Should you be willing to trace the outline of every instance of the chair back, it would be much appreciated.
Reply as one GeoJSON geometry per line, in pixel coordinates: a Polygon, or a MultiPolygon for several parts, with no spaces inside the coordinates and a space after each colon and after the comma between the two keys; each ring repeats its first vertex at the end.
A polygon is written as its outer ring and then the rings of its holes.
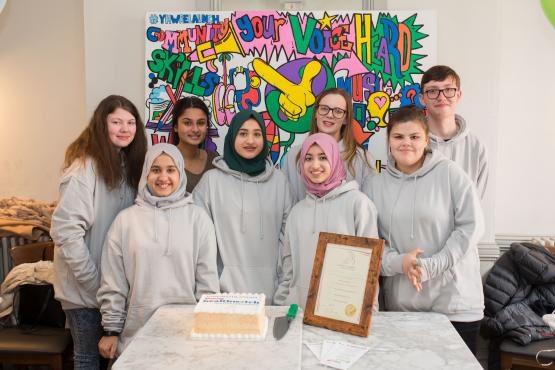
{"type": "Polygon", "coordinates": [[[10,252],[14,266],[24,263],[32,263],[37,262],[41,260],[47,260],[52,261],[54,253],[54,243],[50,241],[48,242],[43,242],[21,245],[12,246],[10,252]]]}

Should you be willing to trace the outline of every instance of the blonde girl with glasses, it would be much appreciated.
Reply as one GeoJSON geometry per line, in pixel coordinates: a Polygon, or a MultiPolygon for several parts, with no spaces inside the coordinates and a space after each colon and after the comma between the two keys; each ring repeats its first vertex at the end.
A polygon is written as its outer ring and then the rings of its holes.
{"type": "MultiPolygon", "coordinates": [[[[342,160],[347,171],[347,180],[356,180],[359,186],[367,175],[375,174],[374,161],[369,153],[356,142],[352,127],[354,116],[352,98],[346,90],[338,88],[330,88],[322,92],[316,99],[313,111],[310,134],[323,133],[330,135],[338,142],[342,160]]],[[[299,171],[299,156],[301,145],[291,147],[283,160],[282,169],[290,184],[293,197],[295,203],[306,197],[306,190],[299,171]]]]}

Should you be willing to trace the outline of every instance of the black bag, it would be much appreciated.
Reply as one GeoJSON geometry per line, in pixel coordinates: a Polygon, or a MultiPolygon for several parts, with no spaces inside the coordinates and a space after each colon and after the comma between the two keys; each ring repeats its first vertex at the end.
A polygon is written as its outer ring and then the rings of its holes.
{"type": "Polygon", "coordinates": [[[54,297],[54,290],[51,284],[42,285],[26,284],[18,287],[19,305],[17,315],[17,322],[19,326],[33,328],[37,326],[47,326],[61,328],[65,328],[65,315],[59,302],[54,297]]]}

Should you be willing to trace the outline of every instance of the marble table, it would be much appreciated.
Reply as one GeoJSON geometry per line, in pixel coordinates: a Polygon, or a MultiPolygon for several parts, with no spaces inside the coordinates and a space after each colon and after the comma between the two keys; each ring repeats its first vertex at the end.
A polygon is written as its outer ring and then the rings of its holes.
{"type": "Polygon", "coordinates": [[[290,330],[282,340],[276,342],[272,335],[273,317],[284,315],[289,307],[267,307],[266,311],[270,321],[266,340],[257,342],[217,341],[202,341],[190,339],[190,334],[193,306],[170,305],[160,308],[140,331],[113,366],[113,370],[145,369],[323,369],[318,360],[303,342],[320,343],[324,340],[339,340],[370,347],[369,351],[349,369],[424,369],[429,370],[440,369],[481,370],[482,368],[444,315],[432,313],[420,313],[380,312],[373,315],[370,334],[366,339],[321,328],[301,324],[300,317],[293,321],[290,330]]]}

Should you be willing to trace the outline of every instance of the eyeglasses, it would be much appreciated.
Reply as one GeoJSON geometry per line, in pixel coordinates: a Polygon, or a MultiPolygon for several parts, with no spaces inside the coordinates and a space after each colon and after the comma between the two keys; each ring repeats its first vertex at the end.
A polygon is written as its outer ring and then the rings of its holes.
{"type": "Polygon", "coordinates": [[[430,89],[424,92],[425,95],[430,99],[436,99],[438,98],[440,93],[444,93],[443,94],[445,98],[450,98],[454,97],[457,91],[457,88],[453,88],[449,87],[451,88],[439,89],[430,89]]]}
{"type": "Polygon", "coordinates": [[[334,118],[339,119],[343,118],[345,116],[346,110],[336,107],[337,108],[332,108],[326,105],[318,105],[317,108],[317,113],[321,115],[322,116],[326,116],[331,111],[334,118]]]}

